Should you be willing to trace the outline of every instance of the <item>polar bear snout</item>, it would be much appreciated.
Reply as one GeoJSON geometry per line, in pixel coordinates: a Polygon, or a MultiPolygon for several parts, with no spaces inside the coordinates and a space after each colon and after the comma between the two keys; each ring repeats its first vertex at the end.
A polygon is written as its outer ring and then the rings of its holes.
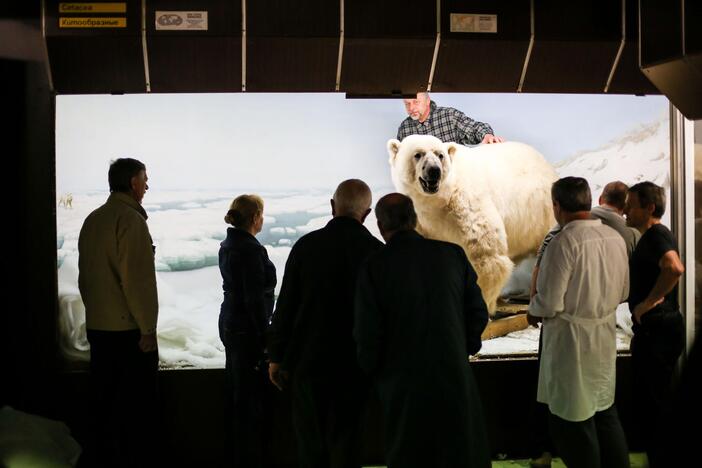
{"type": "Polygon", "coordinates": [[[442,168],[440,165],[433,163],[427,163],[422,167],[421,176],[418,178],[423,191],[431,194],[436,193],[439,189],[442,173],[442,168]]]}
{"type": "Polygon", "coordinates": [[[432,165],[425,168],[423,172],[423,177],[428,181],[432,181],[437,182],[441,177],[441,170],[440,166],[436,165],[432,165]]]}

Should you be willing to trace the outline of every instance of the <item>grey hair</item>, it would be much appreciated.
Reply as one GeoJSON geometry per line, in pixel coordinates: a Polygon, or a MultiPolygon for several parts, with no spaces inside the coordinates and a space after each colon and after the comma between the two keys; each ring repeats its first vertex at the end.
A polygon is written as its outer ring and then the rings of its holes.
{"type": "Polygon", "coordinates": [[[551,195],[553,200],[559,203],[562,209],[572,213],[591,210],[591,193],[588,182],[584,178],[568,176],[560,179],[553,183],[551,191],[551,195]]]}

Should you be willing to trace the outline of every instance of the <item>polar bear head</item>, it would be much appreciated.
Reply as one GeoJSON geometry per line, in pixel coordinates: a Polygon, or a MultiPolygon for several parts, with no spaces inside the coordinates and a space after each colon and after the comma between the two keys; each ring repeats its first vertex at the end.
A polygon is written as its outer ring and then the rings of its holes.
{"type": "Polygon", "coordinates": [[[421,194],[428,196],[443,195],[451,185],[452,174],[451,170],[454,156],[458,147],[456,143],[444,143],[436,137],[425,135],[412,135],[405,138],[401,142],[395,139],[388,140],[387,146],[392,174],[392,178],[397,190],[408,195],[421,194]]]}

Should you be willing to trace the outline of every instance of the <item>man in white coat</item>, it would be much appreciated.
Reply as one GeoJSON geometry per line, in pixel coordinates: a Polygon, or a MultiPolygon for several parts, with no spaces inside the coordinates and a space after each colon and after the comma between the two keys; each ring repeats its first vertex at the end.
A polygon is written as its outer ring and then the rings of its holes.
{"type": "Polygon", "coordinates": [[[552,239],[543,257],[537,282],[537,291],[529,307],[529,315],[543,318],[543,347],[539,373],[537,400],[548,405],[550,431],[554,445],[569,468],[629,467],[628,448],[614,403],[616,376],[616,307],[627,298],[629,290],[627,250],[623,239],[615,230],[605,225],[598,219],[591,219],[591,192],[586,180],[576,177],[566,177],[555,182],[551,190],[555,218],[564,229],[552,239]]]}

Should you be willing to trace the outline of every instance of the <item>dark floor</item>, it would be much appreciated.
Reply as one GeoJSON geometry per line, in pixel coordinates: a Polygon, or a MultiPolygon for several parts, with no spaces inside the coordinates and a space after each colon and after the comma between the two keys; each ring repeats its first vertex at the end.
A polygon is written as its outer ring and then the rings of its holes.
{"type": "MultiPolygon", "coordinates": [[[[529,459],[522,459],[510,460],[504,459],[506,460],[492,461],[492,468],[512,468],[521,467],[530,468],[529,459]]],[[[644,453],[630,453],[630,458],[631,468],[646,468],[648,464],[646,456],[644,453]]],[[[566,466],[559,457],[552,460],[551,468],[565,468],[566,466]]],[[[387,468],[382,466],[375,466],[373,467],[363,467],[366,468],[387,468]]]]}

